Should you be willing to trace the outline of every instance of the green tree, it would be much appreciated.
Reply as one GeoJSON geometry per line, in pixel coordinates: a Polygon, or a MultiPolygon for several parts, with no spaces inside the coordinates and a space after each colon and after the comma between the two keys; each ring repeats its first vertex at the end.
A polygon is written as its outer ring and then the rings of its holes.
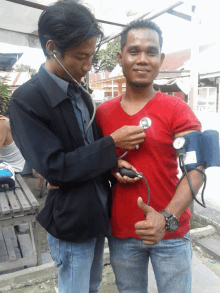
{"type": "Polygon", "coordinates": [[[10,78],[0,76],[0,114],[6,116],[10,115],[9,114],[9,103],[11,94],[10,87],[7,83],[7,82],[9,79],[10,78]]]}
{"type": "Polygon", "coordinates": [[[16,66],[12,69],[16,72],[24,72],[29,71],[30,75],[32,76],[32,75],[37,73],[37,71],[33,68],[28,65],[22,64],[18,64],[20,65],[14,65],[16,66]]]}
{"type": "Polygon", "coordinates": [[[117,54],[120,50],[120,39],[119,37],[115,39],[108,43],[106,49],[103,49],[99,51],[93,63],[94,69],[95,67],[96,72],[103,71],[112,71],[115,67],[117,64],[117,60],[116,56],[117,54]]]}

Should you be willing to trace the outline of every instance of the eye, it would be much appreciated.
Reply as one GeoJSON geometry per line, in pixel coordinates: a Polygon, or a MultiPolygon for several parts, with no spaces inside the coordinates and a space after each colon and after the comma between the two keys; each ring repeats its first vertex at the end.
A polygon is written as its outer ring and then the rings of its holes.
{"type": "Polygon", "coordinates": [[[155,50],[150,50],[149,52],[148,50],[148,55],[151,56],[155,56],[159,53],[155,50]]]}
{"type": "Polygon", "coordinates": [[[137,50],[133,49],[134,50],[131,50],[128,52],[132,55],[134,55],[138,54],[137,50]]]}
{"type": "Polygon", "coordinates": [[[80,57],[82,56],[77,56],[78,61],[79,60],[83,60],[87,58],[84,56],[80,57]]]}

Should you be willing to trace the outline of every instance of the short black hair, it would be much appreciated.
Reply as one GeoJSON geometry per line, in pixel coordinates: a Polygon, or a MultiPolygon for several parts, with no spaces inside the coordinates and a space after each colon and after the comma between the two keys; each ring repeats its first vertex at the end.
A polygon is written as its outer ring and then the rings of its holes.
{"type": "Polygon", "coordinates": [[[38,22],[38,32],[41,45],[42,48],[46,57],[50,57],[46,50],[46,44],[48,40],[52,40],[55,44],[57,48],[60,52],[62,56],[64,56],[66,49],[76,47],[84,41],[89,39],[93,37],[98,37],[102,38],[103,34],[99,26],[97,21],[94,16],[88,8],[82,5],[77,3],[70,0],[61,0],[52,5],[48,6],[48,7],[41,15],[38,22]]]}
{"type": "Polygon", "coordinates": [[[133,29],[151,29],[157,32],[159,36],[159,41],[160,49],[162,49],[163,41],[162,32],[158,25],[155,23],[149,20],[145,20],[141,19],[139,20],[133,21],[124,28],[121,34],[121,53],[126,45],[128,32],[133,29]]]}

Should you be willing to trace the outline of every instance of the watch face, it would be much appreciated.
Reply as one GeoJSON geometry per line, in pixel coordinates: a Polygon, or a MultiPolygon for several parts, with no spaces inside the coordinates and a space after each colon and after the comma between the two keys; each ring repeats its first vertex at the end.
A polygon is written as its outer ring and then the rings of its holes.
{"type": "Polygon", "coordinates": [[[179,137],[175,139],[173,143],[173,147],[178,150],[179,149],[183,148],[185,144],[185,138],[183,137],[179,137]]]}
{"type": "Polygon", "coordinates": [[[176,231],[179,226],[179,222],[177,218],[171,218],[169,222],[169,231],[172,232],[176,231]]]}

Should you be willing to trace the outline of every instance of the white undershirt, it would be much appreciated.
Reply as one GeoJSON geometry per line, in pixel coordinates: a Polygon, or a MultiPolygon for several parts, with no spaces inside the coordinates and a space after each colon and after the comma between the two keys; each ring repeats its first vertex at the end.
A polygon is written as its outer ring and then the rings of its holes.
{"type": "Polygon", "coordinates": [[[24,167],[25,161],[16,145],[15,144],[13,141],[10,145],[3,145],[0,150],[0,160],[6,162],[12,166],[15,172],[20,172],[22,171],[24,167]]]}

